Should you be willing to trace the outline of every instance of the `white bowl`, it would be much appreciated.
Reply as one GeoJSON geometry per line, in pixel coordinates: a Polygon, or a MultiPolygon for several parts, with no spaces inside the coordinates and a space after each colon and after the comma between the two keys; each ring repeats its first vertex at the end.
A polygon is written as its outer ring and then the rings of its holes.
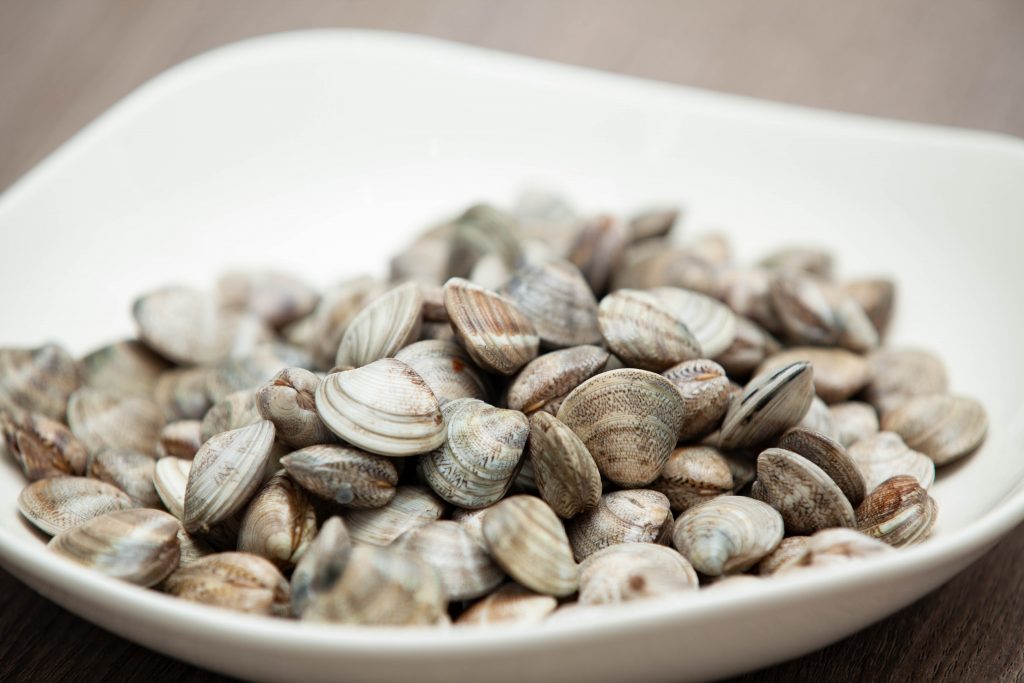
{"type": "Polygon", "coordinates": [[[1020,397],[1024,333],[1015,295],[1024,290],[1024,143],[1011,138],[824,113],[608,75],[419,38],[370,32],[333,30],[287,34],[247,41],[198,57],[154,79],[86,128],[0,198],[0,344],[62,340],[78,353],[132,331],[127,307],[134,293],[172,281],[207,283],[225,265],[268,263],[301,271],[320,285],[367,269],[382,270],[387,258],[415,229],[480,197],[506,203],[524,185],[558,188],[585,209],[627,210],[648,201],[680,202],[688,208],[688,229],[727,228],[746,259],[782,243],[815,242],[837,250],[847,273],[892,273],[900,284],[899,316],[892,340],[933,347],[947,359],[954,390],[982,398],[991,415],[991,435],[980,453],[942,473],[933,491],[941,512],[935,536],[920,546],[832,571],[773,580],[757,591],[702,594],[683,602],[626,606],[604,618],[493,632],[353,629],[250,617],[178,601],[91,573],[49,553],[16,513],[15,498],[24,481],[9,463],[0,464],[0,559],[5,567],[38,591],[92,622],[143,645],[220,672],[258,680],[446,681],[462,678],[680,681],[732,674],[802,654],[830,643],[912,602],[965,568],[1024,517],[1024,413],[1020,397]]]}

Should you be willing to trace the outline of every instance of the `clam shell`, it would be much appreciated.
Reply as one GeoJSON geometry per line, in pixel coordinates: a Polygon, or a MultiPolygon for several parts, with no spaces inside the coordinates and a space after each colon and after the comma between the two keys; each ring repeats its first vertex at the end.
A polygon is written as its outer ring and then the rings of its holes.
{"type": "Polygon", "coordinates": [[[606,372],[589,379],[571,392],[561,405],[557,417],[580,437],[605,477],[622,486],[643,486],[653,481],[659,474],[674,447],[684,419],[682,398],[672,383],[659,375],[636,369],[620,369],[606,372]]]}
{"type": "Polygon", "coordinates": [[[443,410],[447,427],[447,439],[441,447],[421,458],[420,465],[424,481],[441,497],[452,504],[471,509],[485,507],[499,501],[508,490],[516,473],[529,433],[529,423],[525,415],[517,411],[495,408],[475,399],[459,399],[445,404],[443,410]]]}
{"type": "Polygon", "coordinates": [[[502,294],[519,307],[533,325],[543,348],[560,348],[601,343],[602,337],[597,322],[597,301],[587,282],[576,266],[564,260],[549,260],[539,263],[527,264],[517,270],[501,290],[502,294]]]}
{"type": "Polygon", "coordinates": [[[224,360],[211,368],[206,376],[206,392],[212,402],[217,403],[234,392],[244,390],[255,391],[259,386],[273,378],[278,372],[287,367],[311,368],[314,364],[312,357],[307,352],[286,343],[259,344],[246,354],[224,360]]]}
{"type": "Polygon", "coordinates": [[[20,513],[37,528],[50,535],[56,535],[91,519],[110,512],[138,507],[130,497],[114,486],[91,478],[61,476],[36,481],[22,489],[17,502],[20,513]]]}
{"type": "Polygon", "coordinates": [[[352,509],[368,509],[381,507],[387,504],[394,498],[399,475],[394,464],[385,457],[369,453],[353,447],[342,445],[314,445],[293,452],[281,459],[281,464],[295,481],[311,493],[352,509]]]}
{"type": "Polygon", "coordinates": [[[664,237],[668,235],[679,218],[680,210],[673,208],[658,208],[645,211],[634,216],[629,220],[630,237],[632,241],[637,241],[654,238],[664,237]]]}
{"type": "Polygon", "coordinates": [[[698,590],[698,579],[696,573],[688,561],[674,549],[661,545],[646,543],[629,543],[607,547],[587,557],[580,565],[579,605],[609,604],[661,597],[667,594],[698,590]]]}
{"type": "Polygon", "coordinates": [[[385,291],[385,284],[373,278],[362,276],[344,282],[324,292],[316,308],[310,317],[307,345],[318,367],[330,367],[334,362],[342,339],[350,323],[363,309],[367,304],[385,291]]]}
{"type": "Polygon", "coordinates": [[[864,500],[856,511],[856,527],[862,532],[896,547],[908,546],[925,540],[934,526],[938,512],[936,503],[914,477],[901,475],[890,478],[877,486],[864,500]]]}
{"type": "Polygon", "coordinates": [[[899,435],[893,432],[883,431],[861,440],[850,447],[849,454],[862,473],[865,481],[866,489],[869,493],[886,480],[899,475],[911,476],[925,489],[930,488],[935,481],[935,465],[929,457],[910,448],[899,435]]]}
{"type": "Polygon", "coordinates": [[[335,516],[325,521],[320,530],[296,565],[291,577],[291,613],[300,617],[314,596],[329,589],[343,573],[351,553],[352,542],[342,518],[335,516]]]}
{"type": "Polygon", "coordinates": [[[756,369],[756,375],[771,371],[798,361],[808,361],[814,370],[814,385],[816,394],[827,403],[837,403],[846,400],[861,390],[870,380],[870,369],[866,360],[861,356],[841,348],[825,348],[799,347],[785,350],[768,358],[756,369]]]}
{"type": "Polygon", "coordinates": [[[491,559],[485,547],[479,543],[459,524],[453,521],[436,521],[407,531],[397,538],[391,546],[395,549],[415,554],[436,570],[449,600],[467,600],[477,598],[490,592],[503,582],[504,573],[491,559]]]}
{"type": "Polygon", "coordinates": [[[842,329],[834,308],[819,283],[812,278],[790,272],[781,272],[771,280],[770,288],[773,307],[785,336],[794,344],[825,346],[833,346],[838,344],[842,329]]]}
{"type": "Polygon", "coordinates": [[[395,358],[407,364],[419,375],[433,392],[442,406],[450,401],[462,398],[471,398],[486,400],[488,396],[488,385],[483,375],[475,366],[467,353],[459,346],[451,341],[435,340],[425,340],[407,346],[395,354],[395,358]]]}
{"type": "Polygon", "coordinates": [[[855,299],[845,294],[841,289],[831,288],[827,291],[832,303],[840,332],[837,340],[838,346],[860,353],[868,352],[878,347],[880,342],[878,332],[870,319],[855,299]]]}
{"type": "Polygon", "coordinates": [[[372,509],[349,511],[343,516],[353,542],[381,546],[386,546],[407,530],[438,520],[445,512],[445,503],[424,486],[398,486],[392,500],[384,507],[372,509]]]}
{"type": "Polygon", "coordinates": [[[166,457],[156,461],[153,471],[153,486],[164,506],[172,515],[179,519],[184,519],[184,501],[189,475],[192,465],[192,461],[173,457],[166,457]]]}
{"type": "Polygon", "coordinates": [[[693,360],[702,356],[701,346],[679,313],[651,292],[629,289],[619,289],[604,297],[600,302],[598,319],[602,334],[610,350],[626,364],[643,369],[659,372],[687,360],[693,360]]]}
{"type": "Polygon", "coordinates": [[[0,411],[36,413],[54,420],[63,421],[69,397],[79,387],[79,373],[74,359],[63,347],[53,344],[47,344],[34,349],[8,348],[0,349],[0,411]]]}
{"type": "Polygon", "coordinates": [[[538,410],[550,411],[551,403],[564,397],[581,383],[602,371],[608,363],[609,354],[606,350],[596,346],[585,345],[554,351],[540,356],[528,363],[512,381],[508,389],[506,402],[509,408],[530,414],[538,410]]]}
{"type": "Polygon", "coordinates": [[[910,398],[897,408],[883,413],[881,421],[881,429],[899,434],[910,448],[921,452],[931,458],[938,467],[947,464],[974,452],[985,439],[988,427],[988,416],[980,403],[971,398],[946,394],[934,394],[910,398]]]}
{"type": "Polygon", "coordinates": [[[777,333],[782,329],[772,303],[771,284],[774,275],[766,269],[755,267],[734,267],[725,269],[719,274],[720,297],[737,315],[738,321],[745,320],[759,330],[777,333]]]}
{"type": "Polygon", "coordinates": [[[778,341],[767,331],[752,321],[741,316],[736,316],[736,330],[733,342],[726,350],[719,354],[714,359],[723,366],[731,377],[744,377],[750,375],[765,358],[779,351],[781,347],[778,341]]]}
{"type": "Polygon", "coordinates": [[[721,452],[710,446],[697,445],[678,448],[673,451],[658,478],[651,484],[651,488],[664,494],[669,500],[672,511],[678,514],[709,499],[734,492],[737,488],[729,461],[721,452]]]}
{"type": "Polygon", "coordinates": [[[317,304],[319,297],[316,291],[304,282],[286,273],[275,271],[234,271],[223,274],[218,280],[217,287],[220,303],[224,307],[253,313],[272,327],[279,328],[311,313],[317,304]]]}
{"type": "Polygon", "coordinates": [[[580,515],[568,523],[566,528],[575,559],[581,561],[606,547],[622,543],[640,543],[667,542],[672,528],[673,521],[668,498],[657,490],[633,489],[612,492],[601,497],[597,507],[580,515]]]}
{"type": "Polygon", "coordinates": [[[596,293],[604,292],[609,284],[612,274],[619,264],[625,248],[632,236],[632,230],[622,222],[610,216],[598,216],[584,223],[569,249],[568,260],[578,267],[592,290],[596,293]]]}
{"type": "Polygon", "coordinates": [[[891,280],[880,278],[849,281],[843,285],[843,291],[855,301],[867,315],[879,336],[884,336],[891,320],[895,297],[895,285],[891,280]]]}
{"type": "Polygon", "coordinates": [[[153,586],[168,576],[179,564],[180,551],[177,536],[180,525],[179,521],[165,512],[149,509],[127,509],[100,515],[71,528],[53,537],[48,545],[51,550],[82,565],[106,575],[145,587],[153,586]]]}
{"type": "Polygon", "coordinates": [[[757,566],[757,571],[760,576],[770,576],[792,562],[797,562],[806,556],[811,536],[791,536],[783,539],[775,550],[760,561],[757,566]]]}
{"type": "Polygon", "coordinates": [[[533,325],[523,312],[507,298],[461,278],[452,278],[445,284],[444,301],[451,323],[469,354],[481,368],[505,375],[513,374],[538,355],[539,338],[533,325]]]}
{"type": "Polygon", "coordinates": [[[158,379],[153,391],[153,398],[160,407],[166,419],[170,421],[185,419],[202,419],[212,404],[206,393],[206,377],[210,370],[206,366],[195,368],[176,368],[163,372],[158,379]]]}
{"type": "Polygon", "coordinates": [[[736,317],[732,310],[720,302],[700,292],[676,287],[658,287],[649,291],[657,298],[677,317],[682,320],[695,338],[706,357],[712,358],[726,351],[732,344],[736,335],[736,317]]]}
{"type": "Polygon", "coordinates": [[[831,413],[828,406],[819,397],[815,396],[812,400],[811,404],[807,412],[796,426],[802,428],[822,434],[834,440],[838,440],[839,435],[834,424],[831,413]]]}
{"type": "Polygon", "coordinates": [[[168,577],[161,587],[167,593],[181,599],[250,614],[281,615],[286,613],[289,602],[289,586],[282,574],[272,563],[261,557],[246,552],[223,552],[199,558],[178,569],[168,577]]]}
{"type": "Polygon", "coordinates": [[[798,427],[788,430],[781,438],[778,444],[779,448],[793,452],[814,463],[832,479],[854,507],[865,497],[865,481],[856,463],[839,443],[823,434],[798,427]]]}
{"type": "Polygon", "coordinates": [[[814,396],[813,375],[810,364],[806,362],[797,362],[769,373],[757,375],[745,386],[741,397],[732,401],[723,421],[720,439],[720,447],[726,450],[752,447],[765,442],[786,429],[800,422],[809,409],[814,396]]]}
{"type": "Polygon", "coordinates": [[[130,451],[104,449],[92,455],[89,459],[87,470],[88,476],[112,485],[123,491],[140,507],[159,507],[161,502],[153,483],[155,460],[147,455],[130,451]]]}
{"type": "Polygon", "coordinates": [[[68,425],[71,430],[89,450],[94,452],[104,448],[115,448],[155,455],[159,435],[165,421],[161,410],[157,404],[148,398],[140,396],[121,397],[91,388],[81,388],[72,394],[68,402],[68,425]]]}
{"type": "Polygon", "coordinates": [[[505,499],[488,511],[483,520],[483,534],[491,555],[507,574],[517,582],[535,592],[562,597],[575,593],[578,586],[578,570],[562,523],[548,505],[537,497],[521,495],[505,499]]]}
{"type": "Polygon", "coordinates": [[[313,594],[302,616],[303,620],[352,624],[404,626],[436,624],[445,617],[446,597],[438,574],[429,564],[412,554],[368,546],[355,546],[340,576],[327,590],[313,594]]]}
{"type": "Polygon", "coordinates": [[[570,518],[597,505],[600,499],[602,488],[600,474],[596,464],[583,442],[565,425],[548,413],[538,412],[530,417],[529,459],[533,465],[534,479],[541,498],[562,518],[570,518]]]}
{"type": "Polygon", "coordinates": [[[336,366],[361,367],[381,358],[392,357],[402,348],[418,339],[422,320],[423,300],[419,285],[413,282],[408,282],[387,292],[371,302],[349,324],[339,346],[335,361],[336,366]]]}
{"type": "Polygon", "coordinates": [[[489,595],[475,603],[459,616],[456,622],[456,626],[466,626],[481,627],[510,624],[523,625],[532,625],[541,623],[547,616],[554,612],[558,604],[557,599],[552,596],[536,593],[515,583],[508,583],[489,595]]]}
{"type": "Polygon", "coordinates": [[[517,221],[513,215],[486,204],[479,204],[471,207],[455,221],[452,227],[447,272],[448,276],[467,277],[480,259],[487,254],[495,254],[506,267],[513,268],[517,267],[524,257],[518,231],[517,221]]]}
{"type": "Polygon", "coordinates": [[[821,529],[833,527],[854,527],[856,523],[853,507],[838,485],[819,467],[809,460],[795,453],[779,448],[770,448],[759,454],[757,465],[758,478],[755,484],[754,496],[778,510],[784,521],[787,532],[793,534],[808,534],[821,529]]]}
{"type": "Polygon", "coordinates": [[[738,496],[721,496],[692,507],[676,520],[673,535],[673,544],[696,570],[708,576],[739,573],[753,566],[777,547],[782,540],[784,527],[782,517],[771,506],[754,499],[738,496]]]}
{"type": "Polygon", "coordinates": [[[328,444],[336,441],[336,437],[321,420],[316,410],[315,393],[321,381],[319,377],[311,371],[300,368],[286,368],[260,387],[255,394],[254,405],[259,416],[274,423],[278,442],[289,447],[299,449],[318,444],[328,444]]]}
{"type": "Polygon", "coordinates": [[[864,398],[882,413],[896,408],[914,396],[942,393],[948,390],[947,374],[943,362],[935,355],[930,352],[918,349],[881,349],[868,355],[867,359],[870,366],[871,379],[864,392],[864,398]]]}
{"type": "Polygon", "coordinates": [[[207,411],[201,422],[200,437],[203,443],[218,434],[254,424],[263,419],[258,411],[256,401],[256,393],[250,389],[245,389],[231,394],[215,404],[207,411]]]}
{"type": "Polygon", "coordinates": [[[446,427],[437,398],[420,376],[407,365],[396,359],[382,359],[357,369],[331,374],[318,386],[316,393],[317,412],[329,429],[346,441],[362,449],[382,455],[405,456],[428,452],[440,446],[445,439],[446,427]]]}
{"type": "Polygon", "coordinates": [[[303,556],[317,532],[316,514],[304,491],[282,470],[269,479],[251,500],[242,515],[238,539],[238,550],[261,556],[283,568],[291,567],[303,556]]]}
{"type": "Polygon", "coordinates": [[[706,435],[718,427],[729,405],[731,390],[730,382],[723,367],[713,361],[703,359],[682,362],[663,372],[663,376],[675,385],[683,400],[684,410],[683,426],[678,438],[682,442],[706,435]]]}
{"type": "Polygon", "coordinates": [[[99,348],[82,358],[79,364],[82,385],[119,395],[133,394],[151,396],[162,374],[172,366],[138,340],[125,340],[99,348]]]}
{"type": "Polygon", "coordinates": [[[173,456],[188,459],[192,459],[204,441],[202,433],[202,422],[198,420],[179,420],[165,424],[159,433],[156,448],[156,452],[159,457],[173,456]]]}
{"type": "Polygon", "coordinates": [[[848,562],[892,552],[893,548],[884,543],[854,529],[839,528],[821,530],[807,538],[806,546],[803,553],[790,558],[775,569],[777,574],[808,568],[823,568],[846,564],[848,562]]]}
{"type": "Polygon", "coordinates": [[[879,432],[879,419],[874,407],[867,403],[855,401],[849,401],[830,406],[829,410],[836,434],[837,440],[845,447],[849,448],[858,441],[872,437],[879,432]]]}
{"type": "Polygon", "coordinates": [[[833,260],[830,253],[822,249],[807,247],[789,247],[774,252],[763,258],[758,265],[768,270],[811,275],[826,279],[832,278],[833,260]]]}
{"type": "Polygon", "coordinates": [[[206,533],[213,526],[227,519],[243,508],[259,487],[273,447],[275,435],[273,423],[265,420],[255,424],[218,434],[205,442],[195,457],[189,475],[185,496],[183,522],[186,530],[191,533],[206,533]]]}
{"type": "Polygon", "coordinates": [[[615,272],[610,289],[614,290],[623,288],[642,289],[664,286],[680,287],[700,292],[712,296],[718,296],[720,289],[717,267],[685,248],[673,247],[669,245],[654,243],[654,248],[648,253],[619,267],[615,272]]]}
{"type": "Polygon", "coordinates": [[[21,467],[24,474],[30,481],[56,476],[85,474],[89,453],[85,445],[63,424],[39,414],[26,414],[14,415],[0,412],[0,421],[6,450],[21,467]]]}

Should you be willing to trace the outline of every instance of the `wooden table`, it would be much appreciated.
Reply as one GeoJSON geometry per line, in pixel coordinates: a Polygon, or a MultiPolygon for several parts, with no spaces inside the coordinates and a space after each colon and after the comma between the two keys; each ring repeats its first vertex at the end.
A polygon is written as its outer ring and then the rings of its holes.
{"type": "MultiPolygon", "coordinates": [[[[141,2],[129,0],[3,0],[0,11],[0,188],[6,187],[70,135],[147,78],[192,55],[236,39],[273,31],[320,26],[354,26],[414,32],[575,64],[753,96],[876,115],[1024,134],[1024,3],[1017,0],[865,0],[672,2],[428,0],[323,2],[310,0],[185,0],[141,2]]],[[[1024,678],[1024,526],[981,561],[940,590],[885,621],[820,652],[740,679],[746,681],[898,680],[987,681],[1024,678]]],[[[44,600],[0,570],[0,680],[82,680],[211,681],[224,679],[145,650],[99,629],[44,600]]]]}

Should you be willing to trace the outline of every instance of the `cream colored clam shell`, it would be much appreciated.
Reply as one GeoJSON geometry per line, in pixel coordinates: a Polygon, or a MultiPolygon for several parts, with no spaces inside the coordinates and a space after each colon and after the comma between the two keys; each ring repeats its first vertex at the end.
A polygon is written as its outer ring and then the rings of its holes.
{"type": "Polygon", "coordinates": [[[360,367],[382,358],[392,357],[402,348],[418,339],[422,320],[423,299],[419,285],[414,282],[409,282],[393,289],[369,303],[349,324],[339,346],[334,365],[341,367],[360,367]]]}
{"type": "Polygon", "coordinates": [[[784,531],[782,517],[770,506],[755,499],[739,496],[721,496],[691,508],[676,520],[673,535],[674,545],[696,570],[709,576],[718,576],[742,572],[755,564],[775,549],[782,540],[784,531]]]}

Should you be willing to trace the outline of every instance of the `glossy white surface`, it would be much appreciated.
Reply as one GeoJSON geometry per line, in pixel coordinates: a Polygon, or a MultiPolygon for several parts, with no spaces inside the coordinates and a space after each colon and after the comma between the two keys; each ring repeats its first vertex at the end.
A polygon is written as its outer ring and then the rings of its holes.
{"type": "Polygon", "coordinates": [[[1024,289],[1024,142],[1011,138],[822,113],[607,75],[413,37],[366,32],[318,31],[271,36],[224,48],[187,62],[150,82],[76,136],[0,198],[0,344],[33,344],[59,338],[78,353],[132,331],[127,307],[134,293],[172,281],[207,283],[226,265],[269,264],[301,271],[319,285],[362,271],[383,271],[388,257],[414,230],[478,198],[508,203],[523,187],[553,187],[585,209],[627,210],[651,201],[684,204],[688,234],[724,227],[747,259],[785,242],[814,242],[838,250],[844,274],[892,273],[900,284],[899,316],[891,341],[933,347],[947,359],[954,389],[983,399],[991,414],[991,438],[975,457],[942,473],[933,491],[941,510],[936,536],[921,546],[832,572],[773,580],[757,592],[705,594],[677,603],[625,607],[602,619],[495,632],[362,630],[247,617],[177,601],[97,576],[50,555],[17,515],[14,499],[23,482],[8,462],[0,463],[0,562],[39,591],[105,628],[158,650],[222,672],[260,680],[447,681],[484,672],[489,680],[560,679],[683,681],[740,672],[814,650],[902,607],[957,573],[1024,517],[1024,407],[1019,397],[1024,329],[1016,296],[1024,289]]]}

